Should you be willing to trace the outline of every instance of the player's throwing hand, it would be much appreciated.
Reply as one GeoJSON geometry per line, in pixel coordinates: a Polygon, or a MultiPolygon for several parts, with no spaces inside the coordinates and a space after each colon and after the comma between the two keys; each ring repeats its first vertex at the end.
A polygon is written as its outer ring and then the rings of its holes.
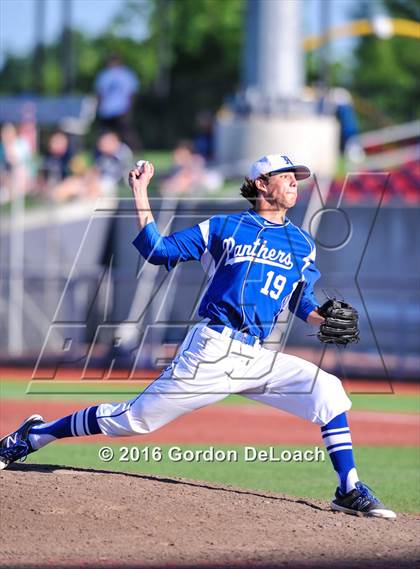
{"type": "Polygon", "coordinates": [[[130,186],[133,192],[140,230],[141,230],[149,223],[154,221],[153,215],[151,211],[147,193],[147,188],[154,173],[154,167],[152,163],[147,161],[138,161],[133,169],[130,170],[128,180],[130,186]]]}
{"type": "Polygon", "coordinates": [[[152,163],[147,161],[139,161],[133,169],[129,173],[128,181],[133,193],[140,192],[146,190],[154,173],[154,167],[152,163]]]}

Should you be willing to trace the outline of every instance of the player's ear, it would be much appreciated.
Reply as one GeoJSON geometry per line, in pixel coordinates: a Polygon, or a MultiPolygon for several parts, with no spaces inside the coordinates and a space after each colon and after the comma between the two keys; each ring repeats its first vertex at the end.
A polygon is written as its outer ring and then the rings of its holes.
{"type": "Polygon", "coordinates": [[[267,185],[265,181],[259,178],[258,177],[255,181],[255,185],[258,190],[263,192],[264,193],[268,192],[267,191],[267,185]]]}

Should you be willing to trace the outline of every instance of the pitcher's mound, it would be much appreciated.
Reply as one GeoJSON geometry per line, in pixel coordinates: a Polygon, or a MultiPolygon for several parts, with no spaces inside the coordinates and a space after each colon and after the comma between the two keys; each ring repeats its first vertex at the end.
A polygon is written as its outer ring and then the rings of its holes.
{"type": "Polygon", "coordinates": [[[118,567],[125,568],[144,567],[199,568],[232,567],[236,568],[301,567],[399,567],[414,566],[419,557],[419,519],[411,515],[402,514],[394,521],[353,517],[331,512],[327,503],[180,479],[170,479],[141,475],[35,465],[15,465],[1,473],[1,536],[0,567],[118,567]]]}

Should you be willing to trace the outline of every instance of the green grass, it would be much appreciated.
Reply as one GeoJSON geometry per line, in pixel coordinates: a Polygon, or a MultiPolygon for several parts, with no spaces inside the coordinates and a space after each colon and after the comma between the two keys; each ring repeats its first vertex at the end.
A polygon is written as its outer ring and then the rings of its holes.
{"type": "Polygon", "coordinates": [[[153,163],[155,169],[158,173],[169,169],[173,165],[172,158],[172,152],[168,150],[152,150],[148,151],[145,151],[135,156],[136,161],[141,159],[146,160],[153,163]]]}
{"type": "Polygon", "coordinates": [[[369,410],[386,412],[419,413],[420,411],[420,397],[417,395],[395,394],[359,394],[355,395],[349,395],[353,405],[351,409],[358,410],[369,410]]]}
{"type": "MultiPolygon", "coordinates": [[[[102,445],[94,444],[55,444],[47,446],[28,458],[28,463],[49,464],[59,464],[77,467],[83,467],[175,477],[185,477],[189,479],[223,483],[253,490],[281,492],[293,496],[330,500],[336,484],[336,478],[326,454],[324,462],[244,462],[244,447],[219,445],[214,448],[234,450],[238,452],[238,462],[175,462],[168,459],[168,449],[176,445],[146,445],[150,450],[154,447],[161,447],[163,457],[161,462],[140,460],[139,462],[118,462],[117,457],[121,456],[121,446],[144,448],[138,438],[134,443],[132,439],[125,444],[110,444],[115,454],[114,460],[107,463],[99,459],[98,452],[102,445]]],[[[370,484],[386,505],[400,512],[420,512],[420,459],[417,447],[358,447],[355,452],[358,465],[358,471],[364,481],[370,484]]],[[[302,449],[314,447],[280,447],[276,446],[276,457],[284,449],[302,449]]],[[[180,446],[183,450],[191,449],[210,448],[196,445],[180,446]]],[[[268,447],[256,447],[262,449],[268,447]]]]}
{"type": "MultiPolygon", "coordinates": [[[[91,382],[73,382],[61,383],[54,381],[34,381],[30,384],[23,381],[11,381],[3,380],[0,385],[0,398],[5,399],[19,399],[34,400],[47,399],[53,401],[101,401],[105,402],[128,399],[141,391],[142,387],[135,383],[113,381],[91,382]]],[[[420,397],[416,395],[400,394],[358,394],[350,396],[353,403],[353,410],[365,410],[385,412],[420,413],[420,397]]],[[[220,404],[255,404],[251,401],[240,396],[229,396],[220,404]]]]}
{"type": "MultiPolygon", "coordinates": [[[[98,456],[99,444],[90,443],[66,445],[61,443],[48,446],[28,458],[28,462],[63,465],[181,477],[212,482],[218,482],[261,491],[274,491],[296,496],[329,500],[337,483],[327,455],[324,462],[244,462],[243,447],[219,445],[215,448],[235,450],[239,453],[239,462],[175,462],[168,459],[167,452],[170,445],[162,445],[163,461],[120,462],[116,459],[108,463],[102,462],[98,456]]],[[[398,511],[420,512],[420,455],[417,447],[357,447],[355,451],[359,473],[364,481],[371,485],[386,504],[398,511]]],[[[32,382],[30,395],[26,393],[28,382],[5,380],[0,383],[0,394],[3,404],[7,405],[7,399],[24,399],[28,401],[48,400],[53,401],[74,401],[77,409],[77,401],[115,401],[127,399],[139,391],[139,384],[115,381],[83,383],[32,382]],[[55,394],[44,395],[47,388],[55,394]]],[[[414,395],[352,394],[353,409],[389,412],[419,412],[419,397],[414,395]]],[[[110,444],[118,457],[121,446],[144,448],[139,439],[129,439],[123,444],[110,444]]],[[[220,404],[255,404],[245,398],[231,395],[220,404]]],[[[187,449],[209,448],[197,445],[181,447],[187,449]]],[[[288,447],[292,450],[312,447],[288,447]]],[[[275,447],[278,454],[283,447],[275,447]]],[[[147,445],[148,449],[159,445],[147,445]]]]}
{"type": "Polygon", "coordinates": [[[102,381],[97,383],[84,381],[76,382],[42,381],[37,380],[32,382],[3,380],[0,384],[0,399],[21,399],[37,401],[41,400],[56,401],[98,401],[103,402],[123,400],[130,398],[139,393],[144,387],[137,383],[130,384],[126,382],[120,383],[117,381],[102,381]]]}
{"type": "MultiPolygon", "coordinates": [[[[171,151],[167,150],[149,150],[134,155],[133,165],[138,160],[146,160],[152,162],[155,168],[156,174],[161,174],[170,169],[173,164],[171,151]]],[[[132,198],[132,193],[127,183],[124,181],[120,183],[118,190],[118,196],[124,198],[132,198]]],[[[156,179],[154,178],[151,183],[149,190],[149,195],[153,197],[157,194],[157,190],[156,179]]]]}

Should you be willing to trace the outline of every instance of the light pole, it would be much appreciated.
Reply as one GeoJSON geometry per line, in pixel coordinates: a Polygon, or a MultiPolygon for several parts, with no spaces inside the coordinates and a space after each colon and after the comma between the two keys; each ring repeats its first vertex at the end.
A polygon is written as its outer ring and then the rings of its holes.
{"type": "Polygon", "coordinates": [[[35,45],[33,63],[33,73],[35,90],[37,94],[41,94],[43,90],[43,72],[45,56],[44,44],[45,26],[45,0],[40,0],[34,3],[34,43],[35,45]]]}
{"type": "Polygon", "coordinates": [[[70,93],[74,88],[74,58],[72,24],[72,0],[62,0],[62,55],[63,83],[62,87],[63,93],[70,93]]]}

